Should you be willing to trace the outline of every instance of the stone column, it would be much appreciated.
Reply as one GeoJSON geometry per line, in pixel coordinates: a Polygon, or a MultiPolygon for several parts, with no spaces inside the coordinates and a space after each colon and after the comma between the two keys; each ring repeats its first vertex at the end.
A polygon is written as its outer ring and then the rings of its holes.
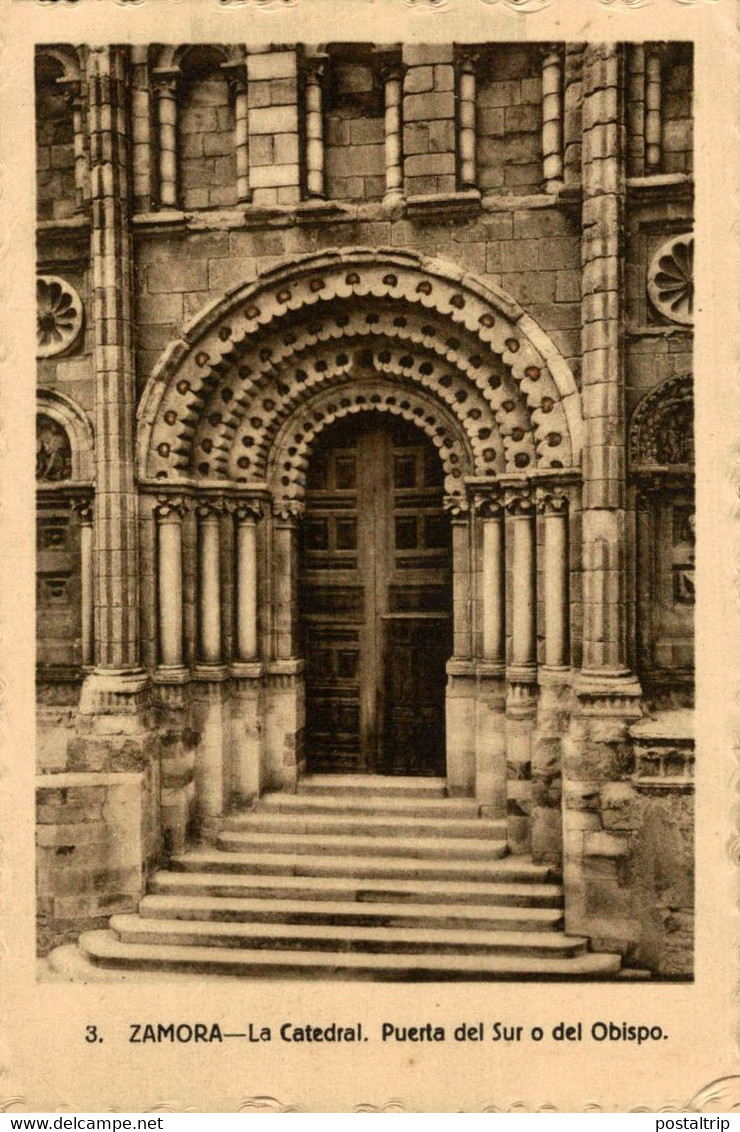
{"type": "Polygon", "coordinates": [[[570,614],[569,589],[570,572],[568,538],[568,502],[564,496],[548,492],[541,501],[540,507],[545,516],[544,529],[545,650],[544,663],[548,668],[559,669],[568,668],[570,657],[569,622],[570,614]]]}
{"type": "Polygon", "coordinates": [[[506,672],[508,685],[506,702],[508,791],[507,800],[509,840],[513,852],[526,853],[530,849],[531,751],[532,732],[537,700],[536,599],[536,542],[535,507],[530,488],[523,484],[509,489],[507,493],[507,506],[512,545],[511,568],[511,631],[510,660],[506,672]]]}
{"type": "Polygon", "coordinates": [[[247,663],[257,661],[259,654],[257,607],[257,524],[262,514],[262,505],[258,500],[239,502],[235,513],[237,528],[237,646],[238,661],[247,663]]]}
{"type": "Polygon", "coordinates": [[[160,208],[176,208],[178,201],[177,168],[177,94],[180,75],[178,71],[158,70],[154,72],[156,84],[155,88],[157,112],[159,160],[159,188],[158,197],[160,208]]]}
{"type": "Polygon", "coordinates": [[[506,643],[504,509],[499,487],[495,485],[474,499],[480,526],[478,579],[478,604],[480,608],[481,657],[477,664],[476,731],[476,796],[483,814],[502,819],[506,818],[507,794],[505,653],[506,643]]]}
{"type": "Polygon", "coordinates": [[[512,496],[509,501],[509,511],[512,518],[513,539],[512,590],[512,623],[511,670],[513,674],[525,676],[536,671],[536,540],[534,503],[529,495],[523,492],[512,496]]]}
{"type": "Polygon", "coordinates": [[[94,650],[94,569],[93,546],[93,506],[91,498],[85,497],[73,501],[73,506],[78,515],[80,524],[81,612],[81,661],[83,669],[92,667],[95,661],[94,650]]]}
{"type": "Polygon", "coordinates": [[[662,128],[661,105],[662,98],[661,81],[661,56],[658,48],[652,46],[647,48],[645,56],[645,170],[647,174],[660,172],[662,160],[662,128]]]}
{"type": "Polygon", "coordinates": [[[91,176],[91,243],[93,364],[95,373],[95,567],[96,670],[85,680],[80,705],[81,716],[94,715],[97,730],[105,729],[104,717],[115,716],[114,734],[122,734],[121,714],[130,716],[126,726],[139,730],[137,719],[146,682],[140,666],[139,605],[138,503],[134,474],[135,401],[132,320],[132,253],[129,167],[127,47],[92,47],[87,54],[88,123],[91,176]]]}
{"type": "Polygon", "coordinates": [[[312,54],[305,57],[305,95],[306,183],[307,197],[312,198],[325,199],[324,161],[323,90],[323,78],[326,56],[322,54],[312,54]]]}
{"type": "Polygon", "coordinates": [[[222,661],[221,617],[220,545],[220,523],[224,503],[220,500],[202,500],[197,507],[198,531],[198,559],[199,569],[198,588],[199,660],[206,665],[219,665],[222,661]]]}
{"type": "Polygon", "coordinates": [[[403,69],[400,59],[384,62],[382,69],[384,88],[385,114],[385,153],[386,175],[385,200],[387,205],[403,199],[402,115],[401,111],[402,99],[402,81],[403,69]]]}
{"type": "Polygon", "coordinates": [[[584,421],[581,558],[583,586],[583,649],[569,731],[562,741],[564,873],[569,898],[566,904],[566,930],[597,936],[600,947],[617,950],[633,936],[630,919],[619,911],[625,907],[624,870],[618,866],[619,839],[610,843],[608,859],[602,853],[600,805],[611,784],[630,775],[628,726],[641,714],[639,684],[629,669],[627,639],[627,557],[624,356],[624,216],[626,179],[624,134],[624,49],[617,43],[588,43],[585,48],[583,77],[582,398],[584,421]],[[594,911],[609,908],[607,915],[594,911]]]}
{"type": "Polygon", "coordinates": [[[552,45],[545,48],[542,60],[542,141],[544,186],[547,192],[556,192],[563,185],[563,60],[561,45],[552,45]]]}
{"type": "Polygon", "coordinates": [[[297,657],[297,616],[298,525],[305,512],[305,506],[301,501],[292,499],[278,499],[273,502],[273,545],[272,564],[274,573],[273,602],[274,655],[279,660],[290,660],[297,657]]]}
{"type": "Polygon", "coordinates": [[[182,520],[185,502],[179,497],[167,497],[160,500],[155,512],[157,527],[157,573],[159,648],[160,666],[166,669],[183,669],[183,576],[182,553],[182,520]]]}
{"type": "Polygon", "coordinates": [[[448,496],[444,501],[445,510],[449,513],[452,528],[453,614],[453,656],[447,664],[446,725],[447,732],[446,753],[448,792],[453,795],[473,795],[476,783],[476,667],[472,644],[472,594],[471,517],[469,501],[466,497],[448,496]]]}
{"type": "Polygon", "coordinates": [[[476,161],[477,134],[476,125],[476,74],[477,54],[467,51],[460,61],[458,97],[458,129],[460,190],[465,191],[474,190],[477,186],[476,161]]]}
{"type": "Polygon", "coordinates": [[[483,660],[488,664],[500,666],[505,665],[505,572],[504,549],[504,509],[500,501],[483,498],[478,506],[483,528],[483,555],[481,585],[482,615],[482,648],[483,660]]]}
{"type": "Polygon", "coordinates": [[[82,98],[81,85],[79,81],[67,81],[65,95],[72,114],[74,158],[75,196],[75,212],[83,212],[88,193],[87,172],[87,162],[85,148],[84,116],[82,98]]]}
{"type": "Polygon", "coordinates": [[[625,160],[621,107],[623,63],[621,47],[611,44],[589,44],[586,49],[584,75],[582,294],[583,409],[585,428],[583,463],[583,564],[584,598],[583,673],[611,677],[627,677],[625,598],[626,583],[625,532],[625,422],[623,337],[625,160]]]}
{"type": "Polygon", "coordinates": [[[569,625],[570,617],[569,509],[567,497],[556,489],[544,488],[539,493],[539,508],[544,517],[544,548],[542,577],[544,589],[544,662],[538,673],[539,690],[536,721],[532,743],[531,850],[534,861],[559,865],[562,859],[562,742],[572,708],[569,625]]]}
{"type": "Polygon", "coordinates": [[[251,193],[249,175],[248,93],[246,65],[242,63],[229,66],[229,77],[230,91],[234,101],[235,117],[235,150],[237,203],[250,203],[251,193]]]}

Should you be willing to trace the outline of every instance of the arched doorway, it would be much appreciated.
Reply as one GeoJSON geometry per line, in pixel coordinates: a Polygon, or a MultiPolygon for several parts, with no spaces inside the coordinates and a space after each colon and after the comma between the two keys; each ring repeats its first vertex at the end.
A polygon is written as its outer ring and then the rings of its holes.
{"type": "Polygon", "coordinates": [[[306,481],[306,510],[300,543],[298,592],[301,648],[306,661],[306,746],[308,771],[428,775],[445,773],[445,665],[452,652],[451,527],[443,508],[444,471],[433,443],[414,425],[386,414],[367,413],[327,428],[312,452],[306,481]]]}

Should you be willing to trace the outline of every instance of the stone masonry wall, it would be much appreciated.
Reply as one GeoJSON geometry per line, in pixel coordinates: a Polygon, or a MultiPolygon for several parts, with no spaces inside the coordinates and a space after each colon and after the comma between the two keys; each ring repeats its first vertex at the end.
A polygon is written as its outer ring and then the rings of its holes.
{"type": "Polygon", "coordinates": [[[541,52],[538,45],[507,45],[506,49],[496,48],[491,51],[482,66],[478,87],[477,127],[478,131],[477,162],[481,190],[519,194],[539,192],[542,180],[542,108],[541,52]]]}
{"type": "Polygon", "coordinates": [[[664,173],[691,173],[693,169],[692,67],[692,43],[671,45],[663,69],[662,114],[663,119],[662,140],[664,173]]]}
{"type": "Polygon", "coordinates": [[[37,121],[36,144],[37,194],[37,213],[40,220],[57,220],[71,217],[75,210],[74,143],[72,111],[63,89],[58,86],[56,73],[42,73],[41,81],[37,84],[37,121]]]}
{"type": "Polygon", "coordinates": [[[409,196],[432,194],[447,194],[455,191],[457,179],[455,144],[455,73],[452,45],[416,46],[404,45],[403,60],[406,70],[404,79],[403,118],[404,122],[403,145],[406,191],[409,196]]]}
{"type": "Polygon", "coordinates": [[[226,75],[216,67],[205,64],[192,71],[186,84],[185,95],[181,110],[180,130],[181,134],[180,188],[183,207],[190,209],[235,205],[236,201],[236,167],[234,147],[234,109],[230,100],[226,75]]]}
{"type": "Polygon", "coordinates": [[[38,952],[43,955],[59,944],[75,940],[81,931],[106,926],[111,913],[135,910],[142,892],[142,860],[146,858],[143,797],[144,775],[131,772],[118,774],[82,773],[62,773],[37,778],[37,890],[39,899],[38,952]]]}
{"type": "Polygon", "coordinates": [[[383,197],[385,189],[385,133],[384,102],[382,86],[371,65],[356,63],[337,63],[329,68],[326,101],[325,129],[326,195],[331,200],[375,200],[383,197]]]}

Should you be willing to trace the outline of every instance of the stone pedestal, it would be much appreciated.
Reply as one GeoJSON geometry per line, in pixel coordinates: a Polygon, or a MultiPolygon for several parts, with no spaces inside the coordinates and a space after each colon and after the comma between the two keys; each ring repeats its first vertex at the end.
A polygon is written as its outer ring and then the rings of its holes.
{"type": "Polygon", "coordinates": [[[235,808],[243,808],[263,792],[265,777],[262,757],[264,734],[264,699],[262,686],[263,666],[259,663],[240,663],[231,667],[232,687],[231,719],[232,741],[232,767],[231,800],[235,808]]]}
{"type": "Polygon", "coordinates": [[[298,778],[305,768],[305,693],[304,660],[292,660],[272,663],[266,667],[263,696],[264,708],[263,789],[295,791],[298,778]]]}
{"type": "Polygon", "coordinates": [[[506,701],[507,688],[503,666],[481,662],[477,666],[478,683],[476,705],[476,759],[475,794],[484,815],[504,819],[507,813],[506,701]]]}
{"type": "Polygon", "coordinates": [[[477,726],[476,715],[477,681],[474,661],[452,658],[447,665],[446,722],[447,739],[446,743],[447,789],[450,796],[473,796],[476,788],[476,740],[477,726]]]}

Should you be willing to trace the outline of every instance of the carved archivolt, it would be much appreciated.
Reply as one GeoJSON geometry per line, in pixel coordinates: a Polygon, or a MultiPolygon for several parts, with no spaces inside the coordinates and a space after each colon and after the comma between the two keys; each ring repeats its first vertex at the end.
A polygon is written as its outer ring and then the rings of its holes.
{"type": "MultiPolygon", "coordinates": [[[[206,310],[165,353],[155,370],[140,406],[139,450],[140,476],[147,481],[262,480],[277,467],[270,450],[288,418],[296,435],[303,415],[318,404],[357,404],[356,396],[376,397],[368,403],[395,408],[386,398],[415,405],[417,424],[434,417],[430,435],[453,437],[475,474],[578,466],[582,442],[580,398],[569,369],[546,335],[510,299],[448,265],[408,253],[359,249],[307,257],[269,271],[256,282],[236,289],[206,310]]],[[[302,492],[304,469],[296,463],[290,469],[291,491],[302,492]]]]}
{"type": "Polygon", "coordinates": [[[681,324],[689,325],[693,323],[693,293],[694,289],[693,272],[694,234],[689,233],[671,238],[662,245],[651,261],[648,270],[648,291],[651,301],[658,312],[671,321],[681,324]]]}
{"type": "Polygon", "coordinates": [[[630,423],[629,442],[630,462],[633,468],[665,469],[678,468],[693,468],[694,461],[693,400],[693,381],[691,375],[682,375],[665,381],[648,393],[636,407],[630,423]]]}
{"type": "Polygon", "coordinates": [[[62,353],[74,345],[82,329],[83,313],[82,301],[76,289],[64,279],[54,276],[38,276],[36,285],[37,297],[37,357],[46,358],[62,353]]]}

